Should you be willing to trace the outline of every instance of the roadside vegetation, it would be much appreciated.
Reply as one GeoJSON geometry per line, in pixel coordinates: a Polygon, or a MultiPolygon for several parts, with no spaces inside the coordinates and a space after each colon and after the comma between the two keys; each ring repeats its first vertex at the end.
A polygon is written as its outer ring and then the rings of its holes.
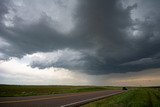
{"type": "Polygon", "coordinates": [[[121,87],[117,87],[97,86],[28,86],[24,85],[26,86],[20,85],[0,85],[0,97],[10,97],[23,96],[27,96],[44,95],[56,94],[71,93],[88,92],[95,91],[110,90],[114,90],[121,89],[121,87]]]}
{"type": "Polygon", "coordinates": [[[136,88],[138,89],[130,90],[128,92],[121,94],[112,96],[102,100],[97,101],[87,104],[81,107],[160,107],[160,88],[136,88]]]}

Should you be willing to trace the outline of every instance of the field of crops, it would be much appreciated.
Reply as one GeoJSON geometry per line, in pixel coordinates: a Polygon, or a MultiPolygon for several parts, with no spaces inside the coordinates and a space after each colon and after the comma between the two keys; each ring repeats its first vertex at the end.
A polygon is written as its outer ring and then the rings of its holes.
{"type": "Polygon", "coordinates": [[[100,87],[96,86],[30,86],[14,85],[0,85],[0,97],[5,97],[26,96],[44,95],[54,94],[71,93],[86,92],[95,91],[108,90],[121,89],[121,87],[108,87],[98,86],[100,87]]]}
{"type": "Polygon", "coordinates": [[[160,107],[160,88],[137,88],[139,89],[129,90],[128,92],[121,94],[109,97],[105,99],[99,101],[93,102],[83,106],[81,107],[160,107]]]}

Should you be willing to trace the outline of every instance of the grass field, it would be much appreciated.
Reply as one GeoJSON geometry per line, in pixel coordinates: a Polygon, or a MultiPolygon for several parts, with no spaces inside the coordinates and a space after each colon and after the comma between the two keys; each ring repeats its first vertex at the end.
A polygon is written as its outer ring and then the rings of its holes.
{"type": "Polygon", "coordinates": [[[0,97],[8,97],[23,96],[27,96],[44,95],[54,94],[71,93],[86,92],[97,91],[106,90],[110,90],[121,89],[121,87],[108,87],[102,86],[104,87],[100,86],[102,87],[94,86],[30,86],[14,85],[0,85],[0,97]]]}
{"type": "Polygon", "coordinates": [[[105,99],[98,101],[93,102],[83,106],[81,107],[160,107],[160,88],[137,88],[139,89],[129,90],[128,92],[121,94],[109,97],[105,99]]]}

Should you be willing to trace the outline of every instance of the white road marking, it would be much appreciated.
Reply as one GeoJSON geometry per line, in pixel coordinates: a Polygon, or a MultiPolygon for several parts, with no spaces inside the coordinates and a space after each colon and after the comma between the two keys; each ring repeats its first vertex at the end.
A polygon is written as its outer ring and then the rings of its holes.
{"type": "Polygon", "coordinates": [[[72,103],[60,106],[63,107],[67,107],[80,106],[80,105],[88,103],[94,101],[102,99],[113,95],[119,94],[125,92],[123,91],[119,92],[113,93],[106,95],[102,96],[93,98],[80,101],[79,101],[72,103]]]}

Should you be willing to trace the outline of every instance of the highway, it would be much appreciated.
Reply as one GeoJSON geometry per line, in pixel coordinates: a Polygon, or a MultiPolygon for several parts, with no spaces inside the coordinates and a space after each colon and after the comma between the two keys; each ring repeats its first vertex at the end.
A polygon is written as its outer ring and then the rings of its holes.
{"type": "Polygon", "coordinates": [[[69,94],[62,94],[48,95],[38,96],[20,97],[0,97],[0,107],[77,107],[83,104],[85,104],[89,102],[101,99],[112,95],[119,94],[125,91],[119,90],[106,90],[108,91],[104,91],[88,92],[79,93],[69,94]]]}

